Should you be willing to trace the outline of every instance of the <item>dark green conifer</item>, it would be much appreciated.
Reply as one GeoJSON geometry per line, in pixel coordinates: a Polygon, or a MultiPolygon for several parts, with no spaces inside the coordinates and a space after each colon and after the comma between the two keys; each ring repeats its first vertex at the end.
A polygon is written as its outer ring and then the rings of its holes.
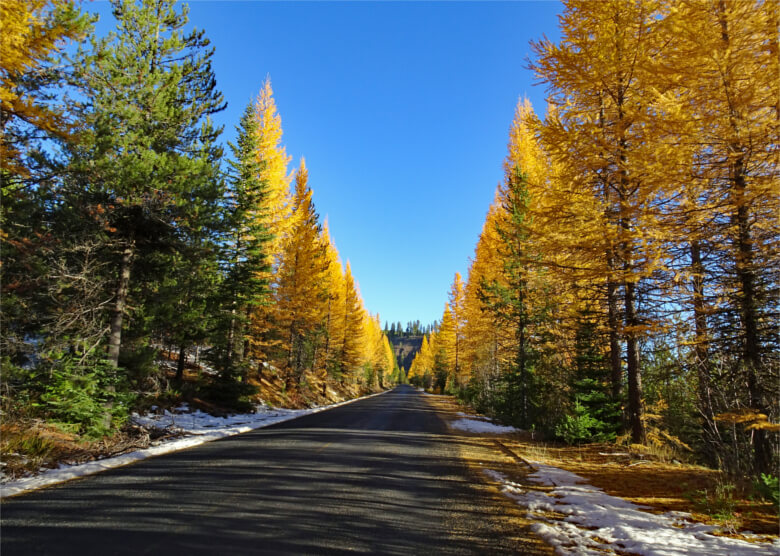
{"type": "MultiPolygon", "coordinates": [[[[202,31],[183,32],[188,20],[186,6],[178,10],[174,0],[113,0],[113,13],[118,23],[116,31],[101,40],[93,40],[91,53],[81,56],[80,78],[89,98],[78,145],[71,150],[71,205],[79,207],[83,215],[97,223],[112,266],[113,295],[107,351],[109,364],[118,365],[126,314],[133,308],[143,308],[157,284],[163,281],[173,265],[188,265],[199,249],[194,249],[217,214],[222,194],[216,166],[222,152],[214,143],[222,129],[213,127],[208,117],[225,107],[211,67],[212,50],[202,31]]],[[[188,297],[187,288],[172,288],[165,302],[175,306],[188,297]]]]}
{"type": "Polygon", "coordinates": [[[229,199],[227,214],[229,234],[223,249],[222,258],[223,271],[225,276],[220,303],[220,329],[215,338],[214,353],[215,361],[224,375],[238,373],[239,377],[244,376],[246,363],[245,358],[250,316],[256,308],[270,302],[271,243],[273,238],[267,227],[267,207],[268,184],[260,177],[263,163],[258,158],[258,125],[251,102],[246,108],[237,128],[238,136],[235,144],[230,144],[233,156],[230,162],[229,199]]]}

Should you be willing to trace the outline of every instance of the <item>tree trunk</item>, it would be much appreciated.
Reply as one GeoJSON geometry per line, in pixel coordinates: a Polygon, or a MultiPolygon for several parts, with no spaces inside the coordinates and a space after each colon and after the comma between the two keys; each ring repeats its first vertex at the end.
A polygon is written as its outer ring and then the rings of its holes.
{"type": "Polygon", "coordinates": [[[698,381],[698,390],[700,410],[702,414],[704,430],[712,433],[715,437],[719,437],[711,396],[709,357],[709,332],[707,322],[707,315],[704,292],[704,268],[701,253],[701,244],[697,239],[690,242],[691,269],[693,277],[692,282],[692,299],[695,328],[694,362],[696,369],[698,381]]]}
{"type": "Polygon", "coordinates": [[[617,287],[614,282],[610,281],[607,284],[607,308],[608,312],[607,316],[609,332],[609,342],[612,396],[614,400],[619,400],[621,397],[623,377],[621,355],[621,348],[619,338],[618,326],[619,322],[618,318],[617,295],[617,287]]]}
{"type": "MultiPolygon", "coordinates": [[[[247,360],[251,357],[257,357],[257,354],[252,352],[249,336],[246,329],[243,330],[245,335],[241,341],[242,349],[238,360],[243,361],[247,360]]],[[[252,314],[251,307],[246,307],[246,322],[251,324],[252,314]]],[[[261,361],[257,361],[260,363],[256,365],[258,376],[258,378],[262,377],[262,372],[263,366],[261,361]]],[[[241,365],[241,379],[245,380],[249,377],[243,376],[247,373],[244,372],[245,366],[241,365]]],[[[251,327],[249,331],[251,334],[251,327]]]]}
{"type": "Polygon", "coordinates": [[[296,333],[292,324],[289,331],[289,349],[287,365],[287,370],[285,374],[285,386],[288,391],[291,388],[293,383],[293,377],[297,372],[297,367],[295,363],[297,358],[295,353],[296,349],[296,333]]]}
{"type": "MultiPolygon", "coordinates": [[[[107,354],[108,362],[114,369],[118,368],[119,357],[121,345],[121,336],[128,295],[131,272],[131,266],[134,253],[134,245],[131,241],[122,251],[114,308],[111,315],[109,341],[107,354]]],[[[115,390],[114,384],[110,384],[105,388],[109,395],[109,400],[104,404],[103,425],[106,429],[110,429],[112,422],[113,401],[110,399],[115,390]]]]}
{"type": "Polygon", "coordinates": [[[186,347],[183,343],[179,347],[179,351],[177,364],[177,368],[175,378],[176,382],[181,383],[183,380],[183,376],[186,363],[186,347]]]}
{"type": "Polygon", "coordinates": [[[323,377],[322,395],[326,396],[326,389],[328,378],[328,366],[330,362],[331,352],[330,346],[331,342],[331,326],[332,312],[333,296],[328,296],[328,308],[325,329],[325,341],[323,357],[323,377]]]}
{"type": "MultiPolygon", "coordinates": [[[[760,378],[761,364],[758,324],[757,293],[753,243],[750,230],[749,211],[745,197],[746,182],[743,158],[740,156],[733,165],[733,184],[735,188],[735,203],[737,208],[734,219],[738,229],[736,268],[741,293],[739,297],[740,313],[744,335],[742,358],[747,376],[749,401],[749,407],[767,415],[768,410],[765,406],[760,378]]],[[[760,429],[754,431],[753,438],[755,453],[754,466],[757,473],[768,473],[773,471],[771,464],[771,446],[764,430],[760,429]]]]}
{"type": "Polygon", "coordinates": [[[526,358],[526,323],[527,321],[525,313],[524,300],[524,294],[521,288],[519,295],[520,310],[521,312],[518,324],[518,345],[519,349],[518,356],[518,368],[520,376],[521,394],[521,422],[523,428],[528,428],[528,382],[526,358]]]}
{"type": "Polygon", "coordinates": [[[134,253],[134,246],[132,242],[126,245],[122,252],[118,282],[115,297],[115,302],[110,321],[110,333],[108,347],[108,362],[114,367],[118,367],[119,356],[121,344],[121,336],[128,295],[131,272],[131,266],[134,253]]]}
{"type": "Polygon", "coordinates": [[[635,284],[628,282],[624,285],[625,294],[626,325],[628,329],[626,333],[627,363],[629,424],[631,429],[632,442],[640,444],[645,441],[645,432],[642,420],[642,391],[637,332],[638,323],[635,310],[635,284]]]}
{"type": "Polygon", "coordinates": [[[227,351],[226,355],[227,365],[231,366],[234,359],[236,350],[235,347],[237,313],[234,302],[234,306],[231,310],[231,315],[228,333],[227,344],[227,351]]]}
{"type": "MultiPolygon", "coordinates": [[[[636,284],[633,280],[634,269],[633,262],[635,253],[632,239],[629,235],[633,226],[626,214],[626,205],[625,198],[628,190],[629,180],[624,166],[626,162],[625,149],[625,140],[621,140],[620,196],[619,209],[620,218],[619,222],[622,238],[620,242],[620,258],[622,262],[623,280],[626,357],[628,392],[628,411],[629,425],[631,432],[632,442],[642,444],[645,440],[645,430],[642,418],[643,414],[643,408],[639,345],[639,321],[636,311],[636,284]]],[[[622,102],[619,102],[621,118],[618,120],[622,122],[622,102]]]]}
{"type": "Polygon", "coordinates": [[[454,372],[457,386],[460,387],[461,383],[460,365],[459,356],[460,347],[459,334],[460,324],[458,320],[456,320],[455,329],[455,355],[454,372]]]}

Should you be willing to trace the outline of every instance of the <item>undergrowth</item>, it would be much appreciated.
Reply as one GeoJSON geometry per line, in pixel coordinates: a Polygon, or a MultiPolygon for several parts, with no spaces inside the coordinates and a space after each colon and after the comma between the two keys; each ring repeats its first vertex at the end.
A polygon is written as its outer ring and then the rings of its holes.
{"type": "Polygon", "coordinates": [[[730,534],[736,533],[742,525],[742,519],[737,510],[737,500],[735,496],[736,486],[732,483],[719,480],[712,488],[698,490],[688,496],[693,505],[694,509],[712,518],[722,530],[730,534]]]}

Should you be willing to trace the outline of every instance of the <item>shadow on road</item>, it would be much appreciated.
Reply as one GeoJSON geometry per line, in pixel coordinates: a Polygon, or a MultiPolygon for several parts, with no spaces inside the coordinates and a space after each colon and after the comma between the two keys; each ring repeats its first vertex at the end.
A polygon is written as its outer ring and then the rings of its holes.
{"type": "Polygon", "coordinates": [[[441,419],[417,391],[403,389],[350,405],[154,459],[6,501],[2,508],[2,554],[154,554],[339,553],[344,552],[410,554],[467,554],[514,552],[491,528],[493,509],[472,486],[441,419]]]}

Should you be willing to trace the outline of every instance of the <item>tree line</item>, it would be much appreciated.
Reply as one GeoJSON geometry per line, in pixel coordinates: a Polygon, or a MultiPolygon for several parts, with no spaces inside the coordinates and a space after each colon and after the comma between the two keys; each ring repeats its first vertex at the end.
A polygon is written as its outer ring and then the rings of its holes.
{"type": "Polygon", "coordinates": [[[203,31],[187,29],[187,7],[170,0],[111,0],[117,28],[103,38],[93,35],[93,18],[66,0],[9,0],[0,4],[3,23],[0,95],[2,206],[2,405],[6,416],[44,418],[80,433],[101,436],[122,424],[136,398],[180,387],[191,353],[196,346],[211,377],[199,386],[215,403],[245,407],[260,380],[276,377],[290,398],[331,386],[357,392],[374,390],[400,378],[395,358],[377,317],[366,312],[348,262],[344,267],[331,236],[316,212],[304,159],[291,176],[270,81],[266,81],[237,124],[237,138],[226,156],[212,116],[226,107],[212,68],[214,51],[203,31]],[[174,361],[175,375],[170,381],[159,364],[162,352],[174,361]]]}
{"type": "Polygon", "coordinates": [[[780,407],[780,304],[778,146],[780,127],[780,89],[777,34],[780,12],[776,1],[644,0],[637,2],[567,0],[560,24],[561,40],[532,42],[534,56],[529,65],[548,92],[547,115],[538,118],[528,101],[520,100],[510,131],[503,178],[487,215],[465,283],[456,275],[439,327],[425,341],[409,372],[412,382],[458,394],[480,408],[508,422],[573,442],[616,439],[686,454],[736,473],[777,472],[780,407]]]}
{"type": "Polygon", "coordinates": [[[388,325],[387,320],[384,325],[383,332],[390,337],[406,337],[426,335],[431,333],[438,325],[437,320],[430,324],[423,326],[419,320],[415,321],[408,321],[406,327],[403,327],[400,321],[388,325]]]}

